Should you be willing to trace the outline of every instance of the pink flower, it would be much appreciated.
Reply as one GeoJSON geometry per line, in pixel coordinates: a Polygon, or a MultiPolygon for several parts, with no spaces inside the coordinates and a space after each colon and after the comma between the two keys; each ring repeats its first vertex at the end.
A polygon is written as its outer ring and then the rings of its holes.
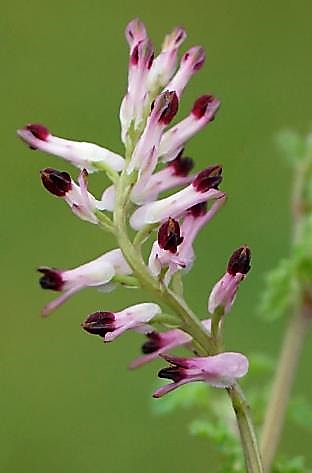
{"type": "Polygon", "coordinates": [[[159,157],[161,157],[162,161],[170,161],[175,158],[180,151],[184,148],[186,142],[215,118],[216,113],[220,106],[220,101],[211,95],[204,95],[197,99],[194,104],[190,115],[163,134],[159,149],[159,157]]]}
{"type": "Polygon", "coordinates": [[[129,164],[127,168],[128,175],[130,174],[135,170],[139,170],[141,175],[141,179],[149,178],[157,164],[157,155],[161,137],[165,128],[172,120],[176,114],[178,109],[178,99],[175,92],[170,92],[166,91],[157,97],[154,103],[146,124],[145,128],[134,150],[129,164]]]}
{"type": "Polygon", "coordinates": [[[17,131],[20,138],[34,150],[39,150],[62,158],[81,169],[85,169],[89,172],[93,172],[99,170],[112,170],[118,172],[122,170],[124,166],[124,159],[119,155],[109,150],[92,143],[72,141],[57,137],[52,135],[46,127],[40,124],[30,124],[17,131]]]}
{"type": "Polygon", "coordinates": [[[125,36],[128,43],[131,51],[132,51],[135,46],[141,41],[148,39],[146,29],[144,24],[140,19],[136,18],[134,20],[130,21],[126,27],[125,32],[125,36]]]}
{"type": "Polygon", "coordinates": [[[203,48],[198,46],[194,46],[186,52],[182,58],[180,66],[177,72],[168,85],[166,86],[167,90],[174,90],[177,94],[180,99],[183,91],[190,79],[197,71],[201,69],[205,61],[205,52],[203,48]]]}
{"type": "Polygon", "coordinates": [[[152,201],[157,199],[158,195],[162,192],[175,187],[190,184],[194,178],[194,176],[188,176],[189,173],[194,165],[193,160],[190,158],[182,156],[183,150],[177,157],[161,170],[155,173],[145,180],[141,180],[135,185],[131,194],[131,200],[137,204],[141,205],[141,204],[152,201]]]}
{"type": "Polygon", "coordinates": [[[41,171],[41,178],[43,186],[52,194],[63,199],[69,206],[75,215],[76,215],[81,219],[94,224],[99,224],[98,219],[95,214],[96,210],[109,210],[110,205],[107,205],[105,200],[98,201],[93,195],[88,192],[87,187],[87,177],[88,175],[86,170],[82,170],[78,178],[78,185],[74,182],[69,174],[64,171],[62,172],[51,168],[47,168],[41,171]]]}
{"type": "Polygon", "coordinates": [[[128,132],[131,125],[137,130],[142,126],[145,110],[148,105],[148,88],[147,83],[148,75],[154,59],[154,50],[152,44],[141,27],[135,34],[133,28],[126,27],[126,37],[130,45],[130,53],[128,79],[128,88],[127,93],[124,98],[121,105],[120,111],[121,133],[122,140],[125,144],[128,139],[128,132]],[[129,32],[133,34],[133,40],[130,39],[129,32]],[[141,35],[144,39],[138,39],[141,35]]]}
{"type": "Polygon", "coordinates": [[[113,340],[128,330],[136,330],[140,331],[148,329],[148,323],[157,315],[161,313],[161,309],[157,304],[151,303],[142,303],[127,308],[119,312],[114,313],[110,312],[101,312],[101,311],[91,314],[81,326],[89,333],[103,337],[105,342],[108,342],[113,340]]]}
{"type": "Polygon", "coordinates": [[[223,196],[223,193],[216,189],[222,180],[222,168],[218,165],[214,165],[204,170],[197,175],[191,184],[182,190],[166,198],[154,202],[148,203],[137,209],[130,218],[130,223],[133,228],[137,230],[141,229],[146,225],[161,222],[171,217],[176,218],[183,214],[189,208],[201,202],[217,199],[223,196]]]}
{"type": "Polygon", "coordinates": [[[154,393],[153,397],[159,398],[168,393],[183,385],[191,382],[200,381],[205,382],[215,387],[222,388],[229,387],[234,384],[235,380],[244,376],[248,371],[248,360],[243,354],[231,352],[225,352],[213,356],[189,358],[183,358],[166,355],[162,355],[165,360],[169,362],[172,366],[160,370],[158,374],[160,378],[172,379],[173,383],[163,386],[154,393]]]}
{"type": "Polygon", "coordinates": [[[242,246],[233,253],[229,261],[226,272],[222,278],[215,285],[210,295],[208,303],[208,311],[212,314],[217,310],[222,310],[224,315],[230,311],[233,304],[241,281],[243,280],[250,269],[250,264],[251,256],[250,249],[246,246],[242,246]]]}
{"type": "Polygon", "coordinates": [[[46,267],[41,267],[37,270],[43,274],[40,280],[40,284],[42,288],[62,292],[62,295],[44,307],[42,314],[47,315],[52,311],[62,304],[75,293],[87,287],[97,287],[107,291],[113,289],[113,280],[115,275],[124,275],[131,274],[132,270],[128,265],[123,256],[120,249],[115,249],[106,253],[92,261],[70,270],[62,270],[46,267]]]}
{"type": "MultiPolygon", "coordinates": [[[[188,334],[179,329],[172,329],[164,332],[150,331],[146,332],[147,341],[142,346],[143,355],[132,362],[129,366],[131,369],[136,368],[157,358],[161,355],[168,352],[173,349],[178,347],[191,345],[192,337],[188,334]]],[[[201,321],[206,329],[210,332],[211,328],[211,319],[201,321]]]]}

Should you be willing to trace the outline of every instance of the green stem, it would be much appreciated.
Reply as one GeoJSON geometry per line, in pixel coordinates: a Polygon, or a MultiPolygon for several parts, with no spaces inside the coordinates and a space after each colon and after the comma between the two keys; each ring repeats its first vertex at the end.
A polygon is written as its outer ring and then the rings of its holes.
{"type": "Polygon", "coordinates": [[[311,302],[305,301],[290,321],[284,341],[272,389],[269,403],[266,412],[261,438],[261,449],[265,473],[270,473],[282,430],[285,414],[299,360],[305,337],[311,318],[311,302]]]}

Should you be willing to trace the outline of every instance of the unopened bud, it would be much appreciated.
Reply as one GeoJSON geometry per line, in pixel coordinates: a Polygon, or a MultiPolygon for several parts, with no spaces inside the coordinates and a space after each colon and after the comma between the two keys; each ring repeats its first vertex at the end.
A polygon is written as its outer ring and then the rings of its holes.
{"type": "Polygon", "coordinates": [[[88,316],[86,320],[81,324],[84,330],[92,334],[97,335],[103,337],[109,332],[113,330],[112,324],[115,320],[115,315],[110,312],[106,312],[98,311],[88,316]]]}
{"type": "Polygon", "coordinates": [[[248,273],[251,268],[250,264],[251,260],[251,253],[249,247],[243,245],[233,253],[229,260],[227,268],[227,272],[233,276],[234,276],[238,273],[244,274],[244,275],[248,273]]]}
{"type": "Polygon", "coordinates": [[[205,192],[212,188],[217,189],[219,185],[222,181],[222,167],[219,165],[215,165],[207,168],[199,173],[196,177],[192,183],[193,187],[199,192],[205,192]]]}
{"type": "Polygon", "coordinates": [[[63,287],[64,283],[62,276],[60,271],[54,270],[50,268],[46,268],[42,267],[37,269],[39,270],[38,271],[43,274],[39,281],[40,286],[44,289],[47,289],[57,291],[61,291],[63,287]]]}
{"type": "Polygon", "coordinates": [[[70,175],[66,171],[61,172],[52,168],[47,168],[40,171],[41,175],[42,185],[51,193],[59,197],[64,197],[68,191],[72,190],[72,184],[70,175]]]}
{"type": "Polygon", "coordinates": [[[173,170],[173,174],[177,176],[183,177],[187,176],[194,166],[194,161],[189,157],[182,157],[183,149],[176,158],[168,164],[168,168],[169,166],[173,170]]]}
{"type": "Polygon", "coordinates": [[[26,129],[32,133],[35,137],[45,142],[50,134],[49,130],[43,125],[41,124],[28,124],[26,127],[26,129]]]}
{"type": "Polygon", "coordinates": [[[158,233],[158,243],[161,248],[169,251],[172,253],[176,253],[178,246],[182,243],[183,239],[180,235],[180,227],[178,221],[174,220],[174,219],[170,217],[165,223],[160,226],[158,233]]]}
{"type": "Polygon", "coordinates": [[[210,112],[211,113],[211,117],[209,121],[213,120],[218,109],[220,105],[220,103],[218,99],[211,95],[204,95],[200,97],[199,97],[195,102],[192,109],[192,114],[197,118],[195,119],[200,119],[205,115],[210,112]]]}

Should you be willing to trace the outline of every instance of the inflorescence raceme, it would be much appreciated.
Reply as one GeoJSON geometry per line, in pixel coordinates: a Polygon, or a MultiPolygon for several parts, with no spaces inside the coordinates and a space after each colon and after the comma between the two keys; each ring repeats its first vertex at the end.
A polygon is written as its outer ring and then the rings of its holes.
{"type": "MultiPolygon", "coordinates": [[[[184,155],[185,144],[194,135],[213,121],[220,106],[220,101],[210,94],[204,94],[196,100],[189,114],[174,126],[169,127],[177,113],[184,89],[192,76],[202,68],[206,57],[203,48],[196,46],[189,49],[178,63],[178,51],[186,36],[185,29],[178,27],[165,37],[160,53],[154,58],[154,49],[142,21],[136,19],[127,24],[125,35],[130,48],[127,91],[120,106],[121,138],[125,148],[125,157],[95,144],[69,140],[55,136],[42,124],[30,123],[18,131],[19,137],[33,150],[39,150],[62,158],[81,170],[76,181],[66,172],[51,168],[41,170],[41,181],[46,190],[67,203],[74,214],[81,219],[104,228],[117,238],[118,247],[74,269],[62,270],[46,267],[39,267],[41,288],[60,292],[59,296],[43,308],[43,315],[47,315],[75,293],[87,287],[96,287],[108,292],[118,285],[140,287],[160,296],[160,305],[166,304],[166,297],[185,307],[182,289],[182,274],[190,270],[195,259],[194,242],[200,230],[211,220],[226,201],[226,195],[219,187],[222,181],[222,168],[219,164],[211,165],[199,173],[191,174],[194,160],[184,155]],[[112,183],[97,200],[88,190],[88,175],[94,172],[105,172],[112,183]],[[154,235],[149,256],[146,263],[141,254],[141,246],[154,235]],[[180,187],[178,191],[164,198],[159,197],[162,193],[180,187]],[[137,233],[132,241],[127,232],[128,224],[137,233]]],[[[244,376],[248,369],[248,360],[243,354],[223,351],[220,344],[224,316],[230,311],[240,284],[250,269],[250,249],[244,245],[232,254],[224,276],[216,283],[209,297],[208,308],[211,317],[197,324],[214,344],[208,356],[200,356],[190,330],[179,315],[165,313],[159,304],[147,302],[124,308],[118,312],[100,311],[90,314],[82,324],[84,330],[99,337],[107,343],[129,330],[135,330],[147,337],[141,348],[143,355],[129,365],[135,368],[160,356],[170,364],[161,370],[158,377],[173,381],[154,392],[154,397],[159,397],[186,383],[202,381],[217,387],[231,387],[237,378],[244,376]],[[192,358],[181,358],[170,355],[171,350],[182,345],[194,353],[192,358]]]]}

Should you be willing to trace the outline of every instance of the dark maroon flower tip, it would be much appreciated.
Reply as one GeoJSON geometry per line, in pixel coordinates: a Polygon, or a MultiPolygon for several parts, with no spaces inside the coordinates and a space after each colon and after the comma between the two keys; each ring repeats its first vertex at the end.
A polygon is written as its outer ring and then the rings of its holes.
{"type": "Polygon", "coordinates": [[[222,181],[222,167],[219,165],[215,165],[207,168],[199,173],[196,177],[192,183],[197,192],[205,192],[212,188],[217,189],[219,185],[222,181]]]}
{"type": "Polygon", "coordinates": [[[153,353],[161,348],[161,337],[158,332],[154,331],[152,332],[146,334],[146,335],[148,339],[141,347],[143,354],[148,354],[153,353]]]}
{"type": "Polygon", "coordinates": [[[59,197],[64,197],[68,191],[72,190],[72,184],[70,175],[66,171],[61,172],[52,168],[47,168],[41,171],[41,178],[43,186],[50,192],[55,195],[59,197]]]}
{"type": "Polygon", "coordinates": [[[114,331],[114,327],[115,315],[110,312],[105,312],[99,311],[89,315],[85,321],[81,325],[86,332],[103,337],[109,332],[114,331]]]}
{"type": "Polygon", "coordinates": [[[133,49],[130,57],[130,61],[131,65],[136,66],[138,64],[139,58],[139,44],[141,43],[137,43],[133,49]]]}
{"type": "Polygon", "coordinates": [[[195,218],[201,217],[207,213],[207,202],[203,202],[193,206],[188,209],[188,213],[192,215],[195,218]]]}
{"type": "Polygon", "coordinates": [[[201,69],[205,61],[205,52],[203,48],[201,47],[196,48],[195,46],[196,52],[194,55],[194,49],[192,48],[191,52],[189,51],[185,53],[182,59],[182,62],[185,62],[189,60],[190,56],[192,57],[193,63],[192,67],[194,71],[197,71],[201,69]]]}
{"type": "Polygon", "coordinates": [[[185,378],[185,374],[184,369],[176,366],[172,366],[165,368],[161,369],[158,373],[158,377],[161,378],[169,379],[177,383],[178,382],[185,378]]]}
{"type": "Polygon", "coordinates": [[[200,97],[194,102],[194,104],[192,110],[192,114],[194,115],[196,119],[200,119],[201,118],[208,112],[212,112],[210,119],[211,122],[213,120],[218,108],[219,104],[219,102],[214,96],[210,95],[204,95],[200,97]]]}
{"type": "Polygon", "coordinates": [[[49,268],[41,267],[42,268],[38,268],[38,271],[43,274],[39,281],[40,286],[44,289],[48,289],[56,291],[62,291],[64,283],[62,276],[60,271],[49,268]]]}
{"type": "Polygon", "coordinates": [[[170,217],[165,223],[161,225],[158,231],[158,241],[160,248],[170,251],[172,253],[176,253],[178,246],[182,243],[183,239],[180,235],[180,227],[178,222],[170,217]]]}
{"type": "Polygon", "coordinates": [[[251,263],[251,252],[248,246],[244,245],[235,251],[230,258],[228,263],[227,270],[228,273],[234,276],[238,273],[247,274],[251,268],[250,261],[251,263]]]}
{"type": "Polygon", "coordinates": [[[183,177],[187,176],[194,166],[194,161],[189,157],[182,157],[183,149],[176,158],[168,164],[168,168],[169,167],[173,170],[173,174],[177,176],[183,177]]]}
{"type": "Polygon", "coordinates": [[[50,134],[49,130],[43,125],[41,124],[28,124],[26,127],[26,129],[32,133],[35,137],[45,142],[50,134]]]}
{"type": "Polygon", "coordinates": [[[159,98],[159,108],[162,109],[161,112],[159,119],[159,122],[168,125],[172,120],[176,114],[178,110],[179,102],[176,92],[174,91],[168,92],[170,91],[165,91],[159,98]]]}

